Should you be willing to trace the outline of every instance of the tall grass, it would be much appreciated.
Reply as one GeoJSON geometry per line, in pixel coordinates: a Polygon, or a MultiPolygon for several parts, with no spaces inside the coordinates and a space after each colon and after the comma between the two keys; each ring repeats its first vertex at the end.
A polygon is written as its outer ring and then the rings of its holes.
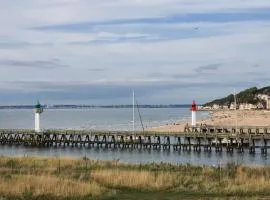
{"type": "Polygon", "coordinates": [[[50,194],[48,195],[67,197],[65,196],[88,195],[97,196],[106,190],[103,187],[95,183],[96,182],[88,183],[75,181],[73,180],[61,179],[57,177],[49,176],[22,175],[8,176],[1,176],[0,180],[1,184],[0,185],[0,193],[10,195],[20,196],[27,192],[35,196],[39,195],[50,194]]]}
{"type": "Polygon", "coordinates": [[[56,197],[94,197],[99,197],[109,193],[116,195],[124,191],[143,191],[155,193],[161,191],[183,193],[206,194],[218,196],[242,196],[246,197],[251,195],[270,196],[270,167],[257,167],[239,166],[231,164],[223,168],[215,167],[165,164],[167,163],[138,165],[124,164],[114,161],[93,161],[85,158],[80,160],[51,158],[44,158],[22,157],[18,158],[0,157],[0,196],[11,196],[18,197],[26,193],[32,196],[37,197],[41,195],[48,195],[56,197]]]}
{"type": "Polygon", "coordinates": [[[107,186],[111,188],[120,188],[137,189],[150,190],[148,189],[155,190],[165,190],[171,188],[173,185],[173,177],[171,173],[165,172],[160,172],[160,173],[144,171],[137,171],[121,170],[115,169],[117,170],[101,170],[93,172],[91,176],[94,180],[103,185],[107,186]]]}

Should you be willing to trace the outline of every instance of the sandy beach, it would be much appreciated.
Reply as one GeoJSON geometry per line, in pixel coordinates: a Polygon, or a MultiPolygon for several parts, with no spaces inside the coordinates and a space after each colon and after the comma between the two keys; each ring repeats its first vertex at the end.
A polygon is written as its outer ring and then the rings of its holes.
{"type": "MultiPolygon", "coordinates": [[[[231,112],[230,110],[226,111],[222,111],[210,111],[210,119],[199,121],[196,123],[201,124],[224,126],[230,126],[234,125],[241,126],[270,126],[270,110],[237,110],[236,113],[232,110],[231,112]]],[[[185,122],[177,122],[173,124],[157,127],[152,128],[151,131],[162,132],[180,132],[184,131],[184,128],[187,123],[190,124],[190,120],[185,122]]]]}

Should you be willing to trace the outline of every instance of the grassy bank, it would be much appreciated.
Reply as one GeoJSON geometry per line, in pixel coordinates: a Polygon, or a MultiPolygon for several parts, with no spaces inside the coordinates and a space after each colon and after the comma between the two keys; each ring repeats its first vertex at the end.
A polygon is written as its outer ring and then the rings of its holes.
{"type": "Polygon", "coordinates": [[[93,161],[86,159],[76,160],[68,159],[46,158],[34,158],[24,157],[18,158],[0,157],[0,196],[4,199],[110,199],[179,199],[179,197],[202,199],[212,197],[218,199],[221,197],[226,197],[236,199],[241,198],[245,199],[252,198],[270,197],[270,168],[262,167],[252,167],[238,166],[231,164],[224,168],[200,166],[181,165],[159,164],[132,165],[119,163],[118,161],[93,161]]]}

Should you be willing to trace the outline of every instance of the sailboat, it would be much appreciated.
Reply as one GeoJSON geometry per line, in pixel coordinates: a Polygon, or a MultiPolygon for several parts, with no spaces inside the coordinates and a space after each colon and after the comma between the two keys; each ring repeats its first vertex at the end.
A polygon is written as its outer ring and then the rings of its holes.
{"type": "Polygon", "coordinates": [[[236,94],[235,89],[234,91],[234,103],[235,109],[234,107],[235,111],[235,130],[237,130],[237,107],[236,94]]]}
{"type": "Polygon", "coordinates": [[[134,135],[135,131],[135,107],[136,105],[137,109],[139,116],[142,129],[143,132],[144,130],[144,126],[142,121],[142,117],[140,113],[138,102],[135,97],[135,93],[133,89],[133,102],[132,111],[133,109],[132,114],[133,112],[132,116],[133,114],[132,119],[133,117],[132,124],[132,131],[134,135]]]}
{"type": "Polygon", "coordinates": [[[135,93],[133,89],[133,109],[132,107],[133,113],[133,121],[132,119],[133,127],[133,135],[135,132],[135,93]]]}

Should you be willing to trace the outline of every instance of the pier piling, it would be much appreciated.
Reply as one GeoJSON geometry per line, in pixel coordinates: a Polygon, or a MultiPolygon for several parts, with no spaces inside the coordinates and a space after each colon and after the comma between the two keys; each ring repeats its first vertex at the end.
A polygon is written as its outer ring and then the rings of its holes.
{"type": "Polygon", "coordinates": [[[170,151],[171,149],[174,151],[186,151],[190,152],[192,149],[196,152],[201,152],[202,148],[206,152],[211,152],[213,146],[216,152],[222,152],[224,147],[228,153],[233,153],[235,149],[239,153],[243,153],[245,149],[251,154],[256,154],[256,149],[260,149],[262,154],[267,154],[268,145],[270,138],[270,127],[219,127],[202,125],[200,126],[186,126],[184,132],[170,133],[137,132],[135,134],[132,132],[110,131],[106,132],[90,131],[47,130],[36,133],[34,130],[14,130],[0,129],[0,145],[20,145],[38,147],[56,147],[84,148],[127,149],[163,150],[170,151]]]}

